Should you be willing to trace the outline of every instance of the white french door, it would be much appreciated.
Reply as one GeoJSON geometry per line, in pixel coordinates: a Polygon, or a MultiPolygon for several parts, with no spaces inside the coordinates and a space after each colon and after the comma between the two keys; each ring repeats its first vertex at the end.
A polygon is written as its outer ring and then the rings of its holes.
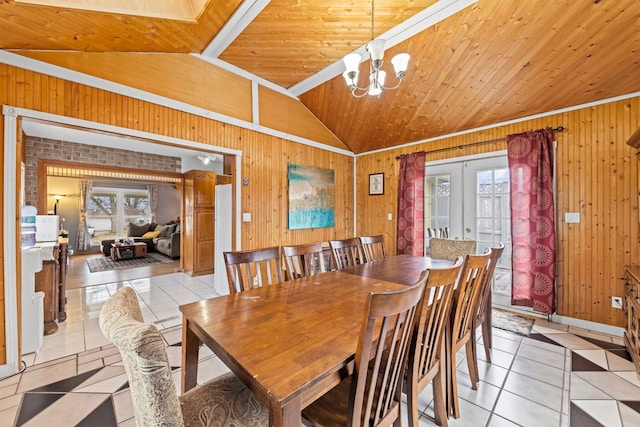
{"type": "Polygon", "coordinates": [[[505,244],[505,249],[496,267],[492,289],[493,305],[522,311],[523,307],[511,306],[511,254],[509,173],[506,151],[481,158],[476,157],[436,162],[427,162],[425,176],[425,227],[439,228],[449,226],[450,238],[477,240],[477,252],[482,253],[486,248],[494,246],[501,242],[505,244]]]}

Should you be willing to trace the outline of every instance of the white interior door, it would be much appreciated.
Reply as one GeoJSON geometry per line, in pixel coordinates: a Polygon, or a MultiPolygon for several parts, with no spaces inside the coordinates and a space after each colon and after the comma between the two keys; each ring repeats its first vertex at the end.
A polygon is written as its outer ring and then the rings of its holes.
{"type": "Polygon", "coordinates": [[[450,238],[456,238],[477,240],[477,253],[482,253],[485,249],[501,242],[505,244],[505,250],[496,267],[492,289],[494,306],[500,306],[511,309],[521,310],[524,308],[511,306],[511,251],[509,177],[507,154],[503,152],[496,156],[481,158],[469,158],[452,162],[426,163],[425,206],[425,227],[440,227],[447,222],[446,215],[450,229],[450,238]]]}

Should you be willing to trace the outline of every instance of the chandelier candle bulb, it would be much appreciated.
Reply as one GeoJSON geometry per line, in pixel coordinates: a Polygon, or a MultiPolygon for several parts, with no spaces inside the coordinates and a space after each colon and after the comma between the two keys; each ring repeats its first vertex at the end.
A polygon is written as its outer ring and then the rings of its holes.
{"type": "Polygon", "coordinates": [[[343,58],[343,62],[345,63],[346,71],[347,73],[352,72],[358,73],[359,65],[360,65],[361,57],[358,53],[352,53],[347,55],[343,58]]]}
{"type": "Polygon", "coordinates": [[[406,53],[402,53],[394,56],[391,60],[395,72],[398,79],[401,79],[405,77],[408,66],[409,58],[410,60],[410,55],[406,53]]]}

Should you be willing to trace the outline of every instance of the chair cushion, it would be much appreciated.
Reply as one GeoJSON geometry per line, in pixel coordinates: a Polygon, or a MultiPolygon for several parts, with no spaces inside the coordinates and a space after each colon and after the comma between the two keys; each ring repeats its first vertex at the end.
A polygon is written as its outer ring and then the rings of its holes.
{"type": "Polygon", "coordinates": [[[247,387],[232,373],[228,373],[214,379],[207,383],[191,390],[179,397],[185,425],[192,426],[212,427],[217,426],[241,426],[250,427],[267,426],[269,422],[269,409],[263,405],[247,387]]]}

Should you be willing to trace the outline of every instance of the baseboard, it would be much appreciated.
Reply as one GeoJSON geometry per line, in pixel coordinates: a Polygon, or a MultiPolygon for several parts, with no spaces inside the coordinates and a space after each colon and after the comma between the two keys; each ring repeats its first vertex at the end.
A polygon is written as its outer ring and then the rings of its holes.
{"type": "Polygon", "coordinates": [[[624,328],[580,319],[579,319],[553,314],[550,320],[553,322],[566,325],[584,329],[596,332],[622,337],[624,332],[624,328]]]}

